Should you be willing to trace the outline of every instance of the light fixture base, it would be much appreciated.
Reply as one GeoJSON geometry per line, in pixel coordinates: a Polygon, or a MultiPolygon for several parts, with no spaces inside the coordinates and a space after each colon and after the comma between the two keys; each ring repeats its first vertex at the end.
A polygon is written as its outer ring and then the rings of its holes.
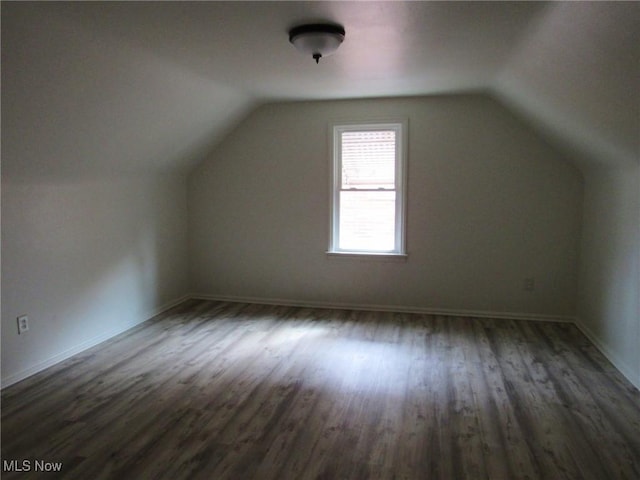
{"type": "Polygon", "coordinates": [[[294,28],[289,31],[289,41],[301,52],[312,56],[316,63],[319,63],[320,58],[327,56],[335,52],[345,38],[345,31],[343,27],[335,24],[306,24],[294,28]]]}

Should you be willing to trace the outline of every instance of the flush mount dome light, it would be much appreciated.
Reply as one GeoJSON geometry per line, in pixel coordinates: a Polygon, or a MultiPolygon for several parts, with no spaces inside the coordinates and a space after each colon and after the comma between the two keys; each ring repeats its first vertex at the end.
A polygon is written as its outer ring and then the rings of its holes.
{"type": "Polygon", "coordinates": [[[296,27],[290,30],[289,35],[290,42],[301,52],[310,55],[319,63],[320,58],[331,54],[335,52],[343,41],[345,36],[345,31],[343,27],[337,25],[327,24],[309,24],[296,27]]]}

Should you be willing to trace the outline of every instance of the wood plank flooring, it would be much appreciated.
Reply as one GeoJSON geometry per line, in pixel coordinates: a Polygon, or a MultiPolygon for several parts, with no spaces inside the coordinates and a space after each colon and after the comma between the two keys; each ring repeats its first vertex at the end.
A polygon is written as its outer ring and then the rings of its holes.
{"type": "Polygon", "coordinates": [[[153,479],[481,479],[500,480],[533,479],[640,480],[640,393],[619,374],[574,326],[566,324],[375,312],[270,306],[191,300],[126,333],[2,391],[2,478],[153,479]],[[38,462],[63,462],[59,474],[37,472],[38,462]],[[17,466],[30,468],[28,472],[6,471],[17,466]]]}

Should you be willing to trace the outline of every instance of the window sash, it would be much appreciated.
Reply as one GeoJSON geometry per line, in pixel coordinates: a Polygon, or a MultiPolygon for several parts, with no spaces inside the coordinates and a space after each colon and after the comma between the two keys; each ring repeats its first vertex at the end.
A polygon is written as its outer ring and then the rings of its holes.
{"type": "Polygon", "coordinates": [[[338,228],[338,249],[348,251],[394,252],[396,240],[395,236],[396,226],[396,190],[376,190],[372,191],[352,190],[342,190],[339,195],[340,209],[340,216],[338,228]]]}

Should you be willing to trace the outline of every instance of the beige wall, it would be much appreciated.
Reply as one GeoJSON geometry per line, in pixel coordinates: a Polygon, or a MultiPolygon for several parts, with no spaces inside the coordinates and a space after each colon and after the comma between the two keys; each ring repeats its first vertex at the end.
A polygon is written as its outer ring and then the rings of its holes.
{"type": "Polygon", "coordinates": [[[158,309],[186,293],[186,183],[183,176],[147,176],[143,179],[108,179],[11,181],[3,178],[2,189],[2,382],[5,386],[147,319],[158,309]],[[16,318],[24,314],[29,316],[30,330],[18,336],[16,318]]]}
{"type": "Polygon", "coordinates": [[[614,168],[591,168],[585,176],[584,224],[581,255],[579,307],[579,324],[616,366],[640,389],[640,167],[636,166],[614,168]]]}
{"type": "Polygon", "coordinates": [[[414,307],[424,309],[452,309],[570,317],[576,314],[576,280],[583,181],[578,171],[498,103],[483,95],[463,96],[270,104],[256,110],[189,176],[189,242],[192,291],[201,294],[250,298],[295,300],[299,302],[414,307]],[[328,258],[329,203],[329,156],[328,123],[333,120],[360,120],[389,116],[409,118],[408,201],[407,244],[410,259],[404,263],[328,258]],[[523,292],[523,279],[535,277],[535,292],[523,292]]]}
{"type": "Polygon", "coordinates": [[[517,50],[497,78],[494,89],[510,107],[571,155],[585,175],[583,227],[579,283],[579,325],[629,379],[640,388],[640,269],[640,169],[639,165],[640,139],[640,91],[637,87],[640,72],[638,32],[640,9],[637,2],[552,2],[519,43],[517,50]]]}

